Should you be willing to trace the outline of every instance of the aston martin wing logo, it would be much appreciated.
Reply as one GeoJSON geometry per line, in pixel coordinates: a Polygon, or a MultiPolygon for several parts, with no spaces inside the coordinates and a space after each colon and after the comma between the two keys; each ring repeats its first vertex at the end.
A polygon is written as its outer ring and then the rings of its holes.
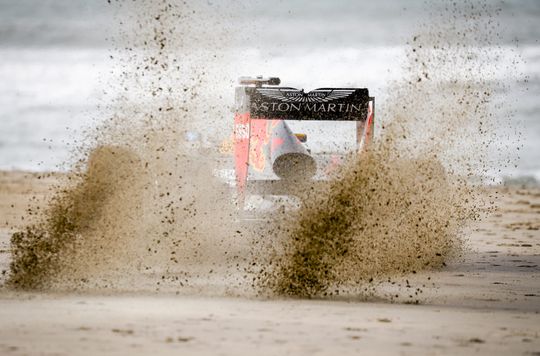
{"type": "Polygon", "coordinates": [[[261,88],[256,90],[261,94],[266,97],[284,102],[318,103],[326,103],[334,100],[349,97],[356,89],[319,89],[306,93],[305,94],[304,90],[288,89],[261,88]]]}

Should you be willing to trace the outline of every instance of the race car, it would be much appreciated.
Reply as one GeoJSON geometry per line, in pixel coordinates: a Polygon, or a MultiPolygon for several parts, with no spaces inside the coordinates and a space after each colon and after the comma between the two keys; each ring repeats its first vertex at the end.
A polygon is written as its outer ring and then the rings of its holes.
{"type": "MultiPolygon", "coordinates": [[[[280,87],[281,80],[276,77],[241,77],[235,92],[235,111],[233,137],[233,144],[236,188],[238,205],[243,208],[247,194],[272,195],[295,195],[294,188],[307,180],[313,180],[320,168],[321,164],[306,146],[307,134],[293,132],[286,121],[297,120],[314,122],[319,121],[349,121],[356,122],[355,128],[356,152],[364,150],[372,139],[373,135],[375,101],[366,88],[320,88],[309,92],[290,87],[280,87]]],[[[326,165],[339,164],[339,159],[331,159],[326,165]]]]}

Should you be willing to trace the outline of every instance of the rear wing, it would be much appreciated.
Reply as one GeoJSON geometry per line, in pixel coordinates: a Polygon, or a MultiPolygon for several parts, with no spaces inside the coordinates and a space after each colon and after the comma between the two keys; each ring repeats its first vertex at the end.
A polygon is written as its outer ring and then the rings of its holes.
{"type": "Polygon", "coordinates": [[[251,140],[261,141],[261,130],[265,131],[264,126],[260,131],[258,120],[264,120],[343,121],[356,121],[356,142],[358,151],[362,151],[372,138],[373,133],[375,106],[375,98],[370,96],[367,88],[321,88],[308,92],[290,87],[279,87],[280,79],[275,77],[266,78],[260,77],[242,77],[239,81],[241,85],[236,88],[236,98],[234,126],[235,166],[238,189],[243,190],[246,182],[251,156],[256,156],[252,151],[250,155],[250,144],[251,140]]]}
{"type": "Polygon", "coordinates": [[[273,77],[268,78],[258,77],[240,77],[239,82],[242,86],[236,87],[236,110],[234,134],[236,139],[250,137],[249,120],[254,119],[277,120],[312,120],[335,121],[357,121],[356,132],[357,144],[359,151],[372,138],[375,114],[375,98],[369,96],[368,88],[319,88],[307,93],[302,90],[289,87],[277,87],[281,82],[279,78],[273,77]]]}
{"type": "Polygon", "coordinates": [[[270,118],[288,120],[360,121],[367,120],[368,109],[370,98],[367,89],[345,88],[319,88],[307,93],[302,90],[285,87],[245,87],[245,93],[249,98],[250,105],[249,109],[252,119],[266,119],[270,118]]]}

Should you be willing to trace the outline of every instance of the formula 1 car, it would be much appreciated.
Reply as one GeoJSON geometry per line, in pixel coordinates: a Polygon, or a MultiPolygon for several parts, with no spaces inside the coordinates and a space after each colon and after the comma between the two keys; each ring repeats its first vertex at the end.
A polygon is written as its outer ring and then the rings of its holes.
{"type": "Polygon", "coordinates": [[[291,120],[320,121],[356,121],[356,151],[361,152],[369,143],[373,136],[375,98],[370,96],[367,88],[321,88],[308,92],[289,87],[279,87],[280,79],[276,77],[265,78],[259,77],[241,77],[235,93],[236,99],[233,137],[236,187],[239,206],[243,208],[246,196],[250,194],[269,195],[294,195],[294,187],[303,181],[315,179],[318,169],[318,162],[306,147],[307,135],[293,133],[286,121],[291,120]]]}

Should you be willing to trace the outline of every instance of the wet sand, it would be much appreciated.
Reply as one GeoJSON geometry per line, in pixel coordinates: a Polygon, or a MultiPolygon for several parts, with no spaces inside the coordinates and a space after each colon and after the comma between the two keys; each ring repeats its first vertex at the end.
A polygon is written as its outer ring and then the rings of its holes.
{"type": "MultiPolygon", "coordinates": [[[[189,293],[178,295],[168,291],[158,292],[24,293],[0,289],[0,355],[141,354],[180,354],[223,355],[254,354],[397,354],[416,355],[461,354],[540,355],[540,189],[497,188],[502,193],[497,211],[482,221],[470,227],[467,249],[461,257],[438,272],[426,272],[404,277],[409,282],[379,286],[386,292],[399,295],[394,304],[383,300],[359,301],[352,297],[329,300],[266,300],[247,298],[211,297],[189,293]]],[[[7,270],[9,261],[9,237],[13,228],[21,228],[31,219],[25,211],[30,200],[43,198],[55,178],[20,172],[0,172],[0,271],[7,270]]],[[[490,188],[486,194],[494,194],[496,188],[490,188]]]]}

